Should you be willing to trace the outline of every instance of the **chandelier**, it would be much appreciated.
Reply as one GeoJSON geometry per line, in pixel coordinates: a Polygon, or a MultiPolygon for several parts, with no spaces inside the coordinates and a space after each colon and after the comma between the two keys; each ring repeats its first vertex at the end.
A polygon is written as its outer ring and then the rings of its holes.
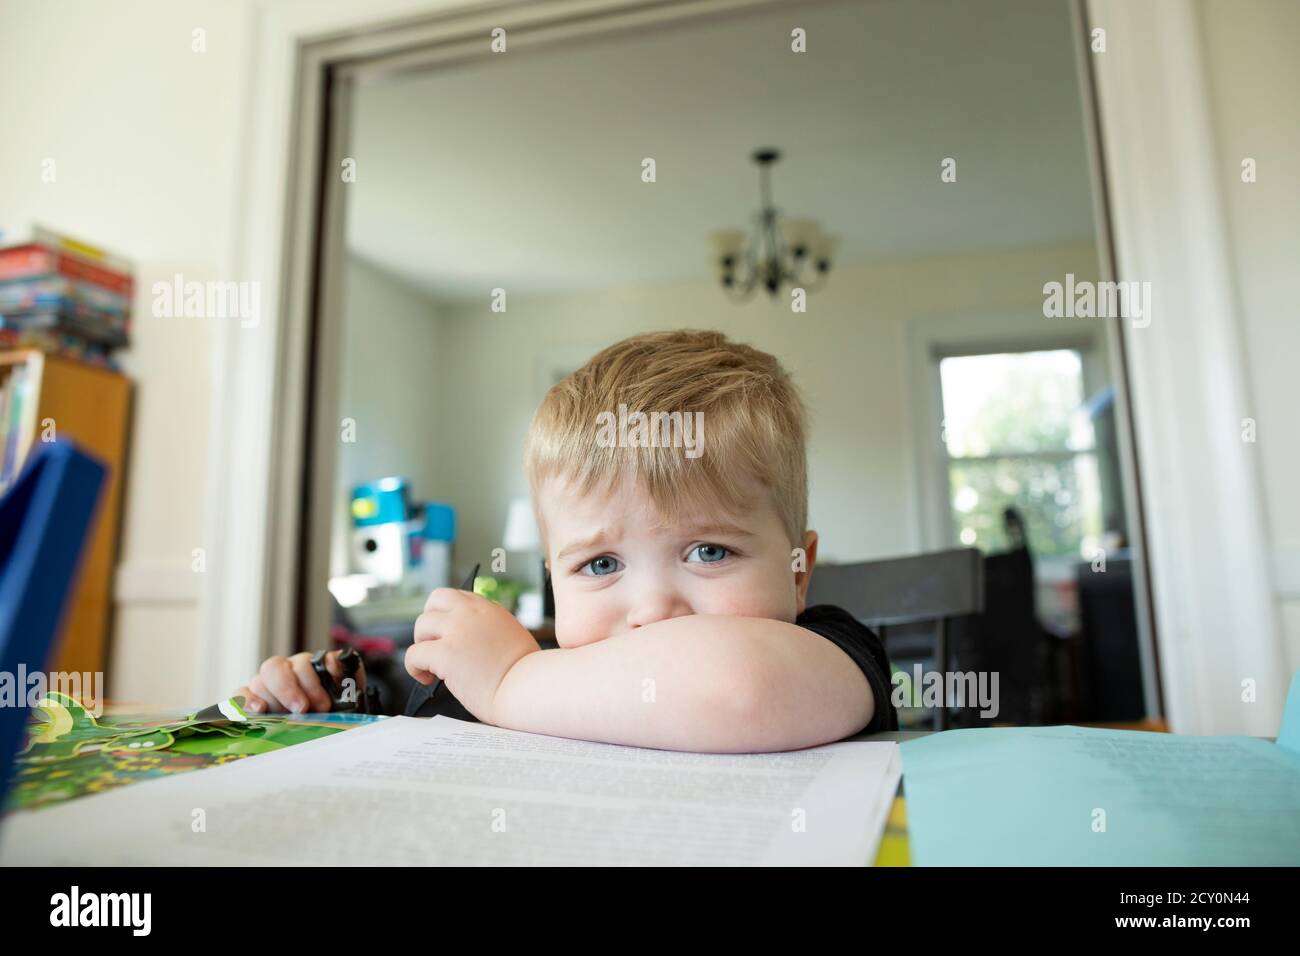
{"type": "Polygon", "coordinates": [[[755,219],[755,227],[747,242],[742,230],[721,230],[710,234],[719,280],[729,298],[737,302],[747,301],[761,284],[775,300],[786,285],[810,292],[820,289],[825,284],[839,240],[823,233],[814,219],[783,219],[771,200],[770,167],[780,159],[780,152],[772,147],[754,151],[751,159],[759,165],[761,209],[755,219]]]}

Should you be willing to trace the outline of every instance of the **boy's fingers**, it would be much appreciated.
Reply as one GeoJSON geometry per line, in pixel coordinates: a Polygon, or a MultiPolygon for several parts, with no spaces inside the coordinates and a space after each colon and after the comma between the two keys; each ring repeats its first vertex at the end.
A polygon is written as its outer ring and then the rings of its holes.
{"type": "Polygon", "coordinates": [[[434,653],[437,649],[435,644],[426,642],[422,644],[414,644],[408,648],[405,657],[405,666],[408,674],[421,684],[428,685],[438,678],[434,665],[434,653]]]}
{"type": "Polygon", "coordinates": [[[418,617],[415,624],[413,635],[414,642],[419,642],[438,639],[441,635],[442,626],[440,612],[426,612],[418,617]]]}
{"type": "Polygon", "coordinates": [[[235,697],[243,696],[245,710],[255,713],[265,713],[268,709],[267,702],[253,693],[249,687],[245,686],[238,689],[230,696],[235,697]]]}
{"type": "Polygon", "coordinates": [[[330,712],[332,705],[331,698],[322,685],[311,662],[311,653],[305,652],[291,656],[290,662],[299,684],[310,702],[310,709],[322,712],[330,712]]]}
{"type": "Polygon", "coordinates": [[[425,612],[437,610],[446,611],[451,609],[456,602],[466,597],[469,593],[448,587],[444,587],[433,590],[426,601],[424,608],[425,612]]]}
{"type": "Polygon", "coordinates": [[[265,712],[282,712],[286,709],[283,705],[266,687],[264,683],[258,675],[250,681],[248,686],[255,696],[265,704],[265,712]]]}
{"type": "Polygon", "coordinates": [[[259,677],[264,685],[287,710],[298,713],[306,712],[309,702],[288,659],[284,657],[271,657],[264,662],[259,672],[259,677]]]}

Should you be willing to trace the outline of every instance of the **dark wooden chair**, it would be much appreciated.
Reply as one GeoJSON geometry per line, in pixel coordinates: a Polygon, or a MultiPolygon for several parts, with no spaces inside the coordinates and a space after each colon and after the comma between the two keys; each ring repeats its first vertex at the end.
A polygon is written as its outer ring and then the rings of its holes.
{"type": "MultiPolygon", "coordinates": [[[[946,674],[949,668],[949,627],[955,619],[980,614],[984,608],[983,556],[978,549],[964,548],[925,553],[906,557],[845,564],[815,565],[810,583],[807,604],[836,604],[873,629],[886,643],[888,630],[905,625],[914,631],[917,625],[929,625],[936,668],[946,674]]],[[[939,707],[935,714],[935,728],[942,731],[948,727],[946,707],[939,707]]]]}

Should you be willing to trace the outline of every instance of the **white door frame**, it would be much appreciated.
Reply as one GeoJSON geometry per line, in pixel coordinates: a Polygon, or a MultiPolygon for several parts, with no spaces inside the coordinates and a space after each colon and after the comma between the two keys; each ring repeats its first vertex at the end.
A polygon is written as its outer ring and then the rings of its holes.
{"type": "Polygon", "coordinates": [[[1155,619],[1167,716],[1175,733],[1275,735],[1289,679],[1275,602],[1261,479],[1252,444],[1242,441],[1242,420],[1251,416],[1246,362],[1213,127],[1201,22],[1194,0],[1087,0],[1088,26],[1106,30],[1106,50],[1090,54],[1117,278],[1151,283],[1151,315],[1148,327],[1122,322],[1135,425],[1155,619]],[[1245,680],[1255,681],[1257,703],[1242,701],[1245,680]]]}
{"type": "MultiPolygon", "coordinates": [[[[1152,281],[1157,311],[1149,328],[1124,331],[1133,394],[1166,704],[1175,731],[1274,733],[1286,676],[1274,606],[1257,468],[1236,437],[1239,420],[1247,415],[1244,360],[1214,160],[1199,24],[1192,0],[1088,0],[1088,17],[1109,31],[1108,51],[1094,61],[1119,277],[1152,281]],[[1241,705],[1237,685],[1246,676],[1259,681],[1260,706],[1241,705]]],[[[242,207],[232,259],[241,279],[259,281],[265,313],[255,327],[224,326],[216,335],[207,510],[208,571],[201,599],[195,693],[209,700],[243,683],[263,657],[292,647],[295,582],[304,539],[295,498],[306,486],[301,431],[307,404],[306,344],[313,328],[312,292],[317,254],[336,255],[338,246],[320,245],[320,220],[337,214],[329,184],[317,197],[319,166],[339,142],[323,133],[326,68],[418,45],[411,67],[434,47],[448,60],[483,55],[492,28],[506,27],[512,50],[627,27],[655,28],[690,17],[723,16],[781,0],[563,0],[460,3],[438,0],[319,0],[310,4],[258,3],[247,38],[253,53],[242,91],[247,116],[241,160],[242,207]]],[[[315,401],[331,400],[333,369],[316,368],[315,401]]],[[[334,347],[328,322],[317,340],[318,358],[332,359],[334,347]]],[[[332,476],[315,470],[309,487],[331,488],[332,476]]],[[[308,554],[310,575],[325,565],[308,554]]]]}

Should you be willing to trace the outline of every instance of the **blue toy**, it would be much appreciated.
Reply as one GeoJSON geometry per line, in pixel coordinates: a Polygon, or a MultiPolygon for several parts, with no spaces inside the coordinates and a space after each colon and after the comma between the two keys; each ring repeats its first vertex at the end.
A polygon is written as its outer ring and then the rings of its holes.
{"type": "MultiPolygon", "coordinates": [[[[37,446],[22,473],[0,501],[0,675],[43,672],[53,650],[66,599],[73,582],[107,472],[105,466],[75,448],[71,443],[63,440],[37,446]]],[[[17,688],[16,706],[0,706],[0,807],[12,767],[13,757],[23,737],[30,717],[26,688],[17,688]]]]}
{"type": "Polygon", "coordinates": [[[382,584],[398,585],[408,578],[419,579],[425,590],[446,585],[450,567],[451,545],[455,537],[455,509],[450,505],[434,502],[415,504],[410,499],[408,481],[399,477],[388,477],[354,487],[350,509],[354,524],[352,556],[356,571],[374,576],[382,584]]]}
{"type": "Polygon", "coordinates": [[[355,487],[350,510],[354,523],[352,558],[358,570],[371,575],[384,584],[399,584],[414,563],[411,536],[412,509],[409,499],[407,482],[402,478],[391,477],[355,487]]]}

